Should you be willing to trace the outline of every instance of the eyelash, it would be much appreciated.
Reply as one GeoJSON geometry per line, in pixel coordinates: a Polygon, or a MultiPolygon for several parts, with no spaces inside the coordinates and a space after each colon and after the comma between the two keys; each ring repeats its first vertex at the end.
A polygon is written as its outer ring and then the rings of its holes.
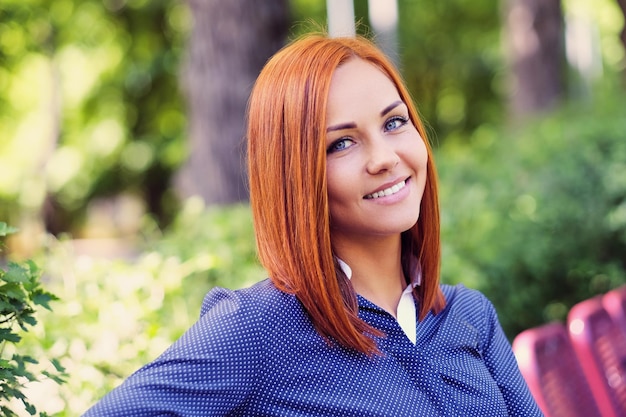
{"type": "MultiPolygon", "coordinates": [[[[399,128],[407,124],[409,120],[406,116],[392,116],[384,122],[383,126],[386,132],[394,130],[399,128]],[[400,122],[400,124],[394,128],[387,129],[387,125],[394,122],[400,122]]],[[[330,145],[327,149],[327,154],[328,154],[346,149],[346,147],[340,149],[336,149],[336,146],[341,143],[348,141],[352,141],[351,137],[342,137],[330,144],[330,145]]]]}
{"type": "Polygon", "coordinates": [[[341,149],[336,149],[335,147],[342,142],[351,141],[353,140],[348,137],[343,137],[333,142],[327,149],[327,154],[333,153],[341,150],[346,149],[345,147],[341,149]]]}
{"type": "Polygon", "coordinates": [[[407,124],[408,122],[409,121],[407,117],[403,116],[394,116],[385,121],[384,127],[385,125],[385,129],[389,123],[400,121],[400,125],[390,130],[394,130],[403,126],[407,124]]]}

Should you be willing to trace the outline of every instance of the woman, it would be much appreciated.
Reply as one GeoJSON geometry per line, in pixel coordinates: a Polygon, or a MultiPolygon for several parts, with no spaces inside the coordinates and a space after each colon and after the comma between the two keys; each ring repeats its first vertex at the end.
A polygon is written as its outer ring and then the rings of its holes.
{"type": "Polygon", "coordinates": [[[408,93],[395,69],[376,47],[363,38],[332,39],[319,35],[309,35],[284,48],[267,63],[256,83],[250,99],[248,119],[248,162],[251,200],[259,257],[271,277],[249,288],[235,291],[216,288],[206,296],[199,321],[160,357],[137,372],[87,412],[86,416],[215,416],[219,415],[256,416],[541,416],[523,380],[492,305],[477,291],[439,284],[440,246],[436,174],[426,135],[408,93]]]}

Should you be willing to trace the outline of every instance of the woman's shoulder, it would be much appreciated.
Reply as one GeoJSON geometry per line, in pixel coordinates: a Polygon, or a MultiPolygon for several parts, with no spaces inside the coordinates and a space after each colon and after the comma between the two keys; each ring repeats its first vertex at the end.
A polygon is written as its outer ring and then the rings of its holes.
{"type": "Polygon", "coordinates": [[[236,346],[245,345],[253,348],[255,357],[266,357],[286,352],[293,348],[296,344],[305,350],[313,346],[326,346],[325,342],[317,332],[304,308],[295,295],[279,290],[269,278],[248,287],[234,290],[217,287],[213,289],[206,295],[202,305],[200,317],[189,333],[198,335],[191,340],[197,340],[214,345],[217,350],[223,350],[225,346],[232,346],[232,352],[241,351],[236,346]]]}
{"type": "Polygon", "coordinates": [[[442,284],[440,287],[446,300],[446,307],[444,311],[470,319],[474,318],[477,322],[482,322],[486,319],[491,320],[497,317],[494,306],[491,302],[483,293],[478,290],[469,288],[462,284],[452,285],[442,284]]]}
{"type": "Polygon", "coordinates": [[[234,316],[243,316],[249,319],[256,317],[262,320],[274,318],[287,314],[293,314],[302,309],[301,306],[294,295],[286,293],[277,289],[269,279],[265,279],[248,287],[234,290],[221,287],[216,287],[209,291],[204,298],[200,313],[201,318],[207,315],[234,316]]]}
{"type": "Polygon", "coordinates": [[[294,296],[280,291],[268,280],[263,280],[249,287],[235,290],[218,287],[214,288],[208,292],[203,301],[199,318],[175,344],[170,353],[174,355],[187,354],[184,352],[208,352],[234,349],[241,352],[237,345],[254,346],[255,355],[262,351],[267,342],[268,335],[272,333],[277,324],[286,321],[285,315],[289,315],[289,320],[299,320],[303,315],[298,312],[298,303],[294,296]]]}
{"type": "Polygon", "coordinates": [[[440,287],[446,299],[447,303],[451,303],[484,301],[488,301],[487,297],[483,293],[478,290],[466,287],[464,284],[458,284],[454,285],[446,284],[440,284],[440,287]]]}

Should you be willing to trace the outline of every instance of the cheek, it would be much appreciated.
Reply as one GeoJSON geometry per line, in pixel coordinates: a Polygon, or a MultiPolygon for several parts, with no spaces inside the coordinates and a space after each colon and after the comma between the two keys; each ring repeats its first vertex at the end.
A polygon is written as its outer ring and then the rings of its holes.
{"type": "Polygon", "coordinates": [[[421,195],[425,186],[427,173],[428,155],[426,146],[421,138],[417,135],[418,139],[409,149],[411,150],[404,154],[406,163],[415,174],[414,183],[421,195]]]}
{"type": "Polygon", "coordinates": [[[414,164],[419,171],[425,171],[427,166],[428,160],[428,154],[427,149],[425,144],[421,138],[419,138],[419,144],[415,147],[415,151],[413,157],[414,164]]]}
{"type": "Polygon", "coordinates": [[[357,196],[356,190],[358,189],[358,185],[356,183],[356,176],[347,169],[346,164],[330,164],[327,168],[327,189],[330,214],[336,214],[352,200],[357,196]]]}
{"type": "Polygon", "coordinates": [[[332,212],[334,207],[341,201],[344,193],[345,185],[343,184],[342,177],[338,171],[338,170],[330,166],[327,170],[327,185],[328,199],[331,212],[332,212]]]}
{"type": "Polygon", "coordinates": [[[418,174],[421,180],[424,184],[422,186],[422,191],[424,190],[427,174],[427,167],[429,162],[428,159],[428,153],[426,149],[426,146],[422,144],[420,153],[419,154],[419,163],[418,174]]]}

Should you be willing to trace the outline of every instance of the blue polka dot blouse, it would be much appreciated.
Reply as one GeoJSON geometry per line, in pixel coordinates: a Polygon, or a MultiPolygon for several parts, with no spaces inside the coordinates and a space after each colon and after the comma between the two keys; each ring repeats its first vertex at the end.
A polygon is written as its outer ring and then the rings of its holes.
{"type": "Polygon", "coordinates": [[[492,304],[480,293],[461,286],[441,286],[447,301],[447,308],[438,315],[429,314],[417,327],[416,344],[409,340],[393,316],[362,297],[358,297],[360,318],[388,335],[377,340],[383,355],[370,358],[339,346],[328,344],[314,329],[305,311],[295,297],[277,290],[268,279],[249,288],[235,291],[218,288],[212,290],[205,298],[200,319],[175,343],[153,362],[140,369],[86,412],[87,417],[110,416],[414,416],[519,416],[530,417],[542,415],[522,378],[508,342],[499,324],[492,304]]]}

